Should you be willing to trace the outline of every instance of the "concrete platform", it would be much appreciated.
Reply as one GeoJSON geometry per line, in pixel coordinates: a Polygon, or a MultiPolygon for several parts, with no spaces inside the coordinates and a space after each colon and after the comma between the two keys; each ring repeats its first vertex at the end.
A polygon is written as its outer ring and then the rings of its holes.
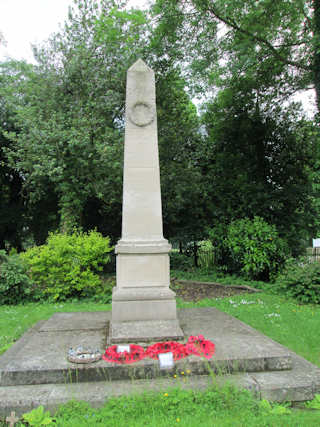
{"type": "Polygon", "coordinates": [[[6,414],[13,410],[19,413],[41,404],[49,408],[71,399],[84,399],[96,406],[101,404],[110,396],[148,389],[160,390],[178,383],[172,376],[180,377],[180,383],[183,387],[202,388],[212,383],[212,377],[207,375],[210,370],[220,374],[216,377],[219,382],[230,380],[253,391],[259,397],[280,401],[300,401],[312,399],[315,393],[320,393],[320,369],[242,322],[213,308],[193,308],[178,310],[179,321],[185,337],[202,334],[216,344],[216,353],[209,361],[193,356],[180,360],[171,370],[160,370],[157,361],[146,359],[131,365],[119,365],[102,361],[86,365],[71,364],[66,358],[69,348],[82,345],[103,351],[108,339],[108,327],[111,317],[111,312],[77,313],[57,313],[48,320],[40,322],[32,328],[0,358],[0,414],[6,414]]]}

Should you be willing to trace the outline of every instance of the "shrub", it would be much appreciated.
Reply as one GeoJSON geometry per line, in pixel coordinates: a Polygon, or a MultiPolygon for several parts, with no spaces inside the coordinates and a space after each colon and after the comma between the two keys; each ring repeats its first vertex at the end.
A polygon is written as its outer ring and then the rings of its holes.
{"type": "Polygon", "coordinates": [[[32,283],[27,274],[25,265],[18,254],[7,255],[5,251],[1,249],[0,254],[0,304],[16,304],[22,302],[30,297],[32,283]]]}
{"type": "Polygon", "coordinates": [[[284,292],[288,296],[296,298],[299,301],[303,303],[320,303],[320,262],[311,262],[307,259],[303,259],[295,260],[291,259],[286,264],[283,270],[277,279],[276,284],[279,290],[284,292]]]}
{"type": "Polygon", "coordinates": [[[111,249],[109,238],[105,238],[96,231],[85,233],[75,231],[72,235],[62,234],[50,234],[46,244],[41,246],[31,248],[22,255],[29,268],[29,274],[32,280],[37,286],[36,295],[39,299],[44,298],[51,300],[64,300],[70,297],[78,298],[83,297],[91,297],[101,285],[101,280],[99,275],[102,271],[105,264],[109,262],[111,249]]]}
{"type": "Polygon", "coordinates": [[[99,286],[95,288],[95,292],[93,296],[91,298],[92,301],[106,304],[111,303],[112,299],[112,294],[113,288],[116,284],[116,280],[114,276],[112,277],[103,277],[99,286]]]}
{"type": "Polygon", "coordinates": [[[246,218],[234,221],[228,226],[225,244],[229,251],[233,265],[231,267],[235,272],[239,272],[251,279],[261,279],[268,280],[270,276],[274,276],[285,261],[289,253],[288,247],[284,240],[279,237],[275,226],[269,224],[257,216],[252,220],[246,218]]]}
{"type": "Polygon", "coordinates": [[[173,251],[171,251],[170,254],[170,268],[173,270],[178,270],[185,271],[193,269],[194,263],[193,258],[181,253],[173,251]]]}

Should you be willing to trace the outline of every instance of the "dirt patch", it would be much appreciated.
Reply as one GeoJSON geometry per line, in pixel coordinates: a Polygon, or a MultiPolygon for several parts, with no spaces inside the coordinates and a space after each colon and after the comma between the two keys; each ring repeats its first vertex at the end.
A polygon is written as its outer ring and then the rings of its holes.
{"type": "Polygon", "coordinates": [[[212,299],[215,298],[220,298],[229,297],[235,295],[253,293],[259,291],[249,287],[234,286],[224,285],[216,283],[195,282],[191,281],[180,281],[175,279],[171,281],[171,289],[175,292],[177,296],[181,298],[185,301],[192,301],[196,302],[203,299],[208,298],[212,299]]]}

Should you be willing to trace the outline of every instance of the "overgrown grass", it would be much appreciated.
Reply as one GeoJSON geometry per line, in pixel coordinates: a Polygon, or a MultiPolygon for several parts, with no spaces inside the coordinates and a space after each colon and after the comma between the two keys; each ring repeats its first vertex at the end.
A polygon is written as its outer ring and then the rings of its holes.
{"type": "MultiPolygon", "coordinates": [[[[184,390],[180,388],[173,388],[159,392],[152,392],[112,398],[102,407],[97,409],[84,402],[71,401],[66,404],[60,406],[52,421],[49,425],[54,425],[61,427],[102,426],[137,427],[145,426],[156,427],[164,427],[177,425],[193,427],[197,425],[212,426],[239,426],[253,427],[260,426],[314,426],[319,424],[319,412],[289,409],[287,405],[270,405],[267,401],[258,402],[247,390],[239,390],[229,385],[218,388],[214,385],[205,391],[193,390],[184,390]]],[[[33,425],[43,425],[39,423],[33,425]]]]}

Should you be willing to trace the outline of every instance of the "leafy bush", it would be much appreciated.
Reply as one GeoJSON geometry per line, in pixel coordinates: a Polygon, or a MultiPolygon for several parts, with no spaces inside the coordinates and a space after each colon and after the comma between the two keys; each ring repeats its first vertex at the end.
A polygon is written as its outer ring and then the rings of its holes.
{"type": "Polygon", "coordinates": [[[1,249],[0,254],[0,304],[17,304],[29,298],[31,291],[32,283],[27,274],[25,265],[18,254],[7,255],[5,251],[1,249]]]}
{"type": "Polygon", "coordinates": [[[54,418],[51,417],[49,411],[45,411],[43,406],[40,406],[36,408],[27,413],[23,414],[23,420],[27,422],[29,426],[39,427],[42,426],[46,426],[55,422],[54,418]]]}
{"type": "Polygon", "coordinates": [[[320,262],[311,262],[307,259],[302,259],[297,260],[290,259],[286,264],[283,270],[277,279],[276,284],[279,290],[284,292],[288,296],[296,298],[299,301],[303,303],[320,303],[320,262]]]}
{"type": "Polygon", "coordinates": [[[98,275],[103,271],[103,267],[109,262],[111,249],[109,238],[105,238],[95,230],[88,233],[76,232],[70,235],[64,234],[50,234],[46,244],[41,246],[31,248],[22,255],[29,268],[29,274],[33,282],[37,285],[36,294],[37,299],[46,298],[53,301],[62,300],[71,297],[75,298],[86,297],[91,297],[102,285],[101,279],[98,275]]]}
{"type": "Polygon", "coordinates": [[[275,226],[268,224],[261,218],[256,216],[253,220],[246,218],[234,221],[229,225],[225,242],[226,247],[229,251],[232,264],[231,268],[234,272],[238,272],[251,279],[261,279],[268,280],[272,274],[273,277],[285,261],[289,253],[288,247],[284,240],[279,237],[275,226]]]}
{"type": "Polygon", "coordinates": [[[111,303],[112,299],[112,292],[113,288],[116,284],[116,280],[114,276],[112,277],[104,278],[103,276],[101,282],[100,286],[96,287],[94,295],[90,298],[92,301],[106,304],[111,303]]]}
{"type": "Polygon", "coordinates": [[[194,263],[193,258],[175,251],[171,251],[170,254],[170,268],[173,270],[178,270],[185,271],[193,269],[194,263]]]}

